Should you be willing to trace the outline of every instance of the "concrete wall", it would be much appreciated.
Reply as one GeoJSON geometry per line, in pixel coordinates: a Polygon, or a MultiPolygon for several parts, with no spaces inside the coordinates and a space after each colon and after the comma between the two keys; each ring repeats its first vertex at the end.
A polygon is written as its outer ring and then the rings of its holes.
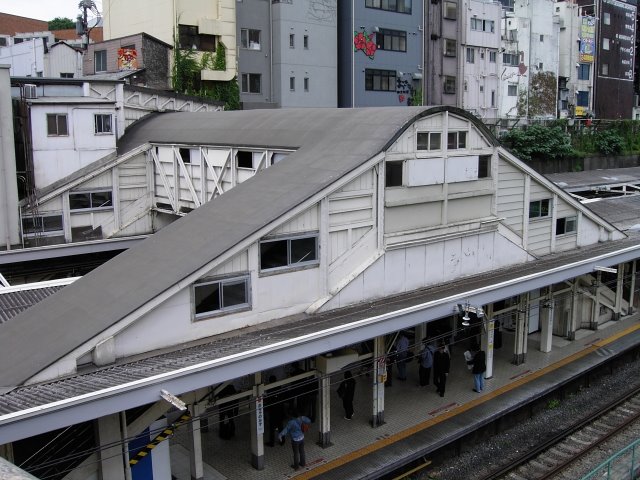
{"type": "Polygon", "coordinates": [[[273,100],[281,107],[337,107],[337,11],[336,0],[325,2],[322,9],[314,2],[285,2],[272,4],[273,46],[272,54],[273,60],[273,100]],[[290,47],[290,35],[294,35],[294,46],[290,47]],[[294,78],[295,88],[291,90],[290,79],[294,78]],[[308,41],[308,47],[303,46],[305,36],[308,41]],[[308,78],[308,89],[303,85],[308,78]]]}
{"type": "Polygon", "coordinates": [[[4,99],[0,103],[0,250],[10,249],[12,245],[17,245],[20,241],[19,233],[20,229],[18,203],[18,198],[15,155],[12,105],[10,101],[10,78],[8,65],[0,65],[0,98],[4,99]]]}

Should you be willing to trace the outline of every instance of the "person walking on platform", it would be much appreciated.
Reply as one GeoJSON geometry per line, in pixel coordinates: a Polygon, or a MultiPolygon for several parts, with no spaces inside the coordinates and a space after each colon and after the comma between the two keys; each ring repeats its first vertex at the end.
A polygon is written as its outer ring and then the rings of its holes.
{"type": "Polygon", "coordinates": [[[474,387],[473,391],[479,393],[483,391],[484,385],[484,374],[486,370],[486,356],[485,352],[476,346],[474,349],[473,359],[471,360],[472,370],[471,370],[474,377],[474,387]]]}
{"type": "Polygon", "coordinates": [[[304,445],[304,431],[308,429],[308,425],[312,422],[307,416],[298,416],[296,412],[294,412],[284,428],[279,434],[278,437],[281,443],[287,434],[288,434],[291,440],[293,453],[293,464],[290,466],[295,470],[306,465],[306,459],[304,445]]]}
{"type": "Polygon", "coordinates": [[[426,338],[422,340],[425,342],[424,348],[422,349],[421,354],[419,360],[419,384],[421,387],[429,385],[430,381],[430,376],[433,365],[433,360],[434,348],[431,343],[426,343],[426,338]]]}
{"type": "Polygon", "coordinates": [[[398,374],[398,379],[404,382],[407,378],[406,371],[406,365],[408,358],[408,353],[409,341],[407,337],[401,332],[396,343],[397,360],[398,374]]]}
{"type": "Polygon", "coordinates": [[[437,351],[433,354],[433,364],[434,382],[437,391],[441,397],[444,397],[446,382],[450,367],[450,356],[446,349],[445,341],[440,341],[437,351]]]}
{"type": "Polygon", "coordinates": [[[337,391],[338,394],[342,401],[345,412],[345,419],[350,420],[352,419],[354,412],[353,406],[353,402],[355,391],[355,378],[354,380],[351,373],[348,369],[344,374],[344,379],[341,383],[337,391]]]}

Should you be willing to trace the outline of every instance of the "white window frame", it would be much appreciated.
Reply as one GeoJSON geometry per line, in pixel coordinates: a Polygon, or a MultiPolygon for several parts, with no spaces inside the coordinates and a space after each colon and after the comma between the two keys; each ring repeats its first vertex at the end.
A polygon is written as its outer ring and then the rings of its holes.
{"type": "Polygon", "coordinates": [[[261,30],[257,29],[245,28],[241,28],[241,48],[251,50],[261,50],[261,30]],[[257,34],[258,40],[257,42],[253,41],[252,43],[252,38],[257,34]]]}
{"type": "Polygon", "coordinates": [[[266,237],[260,240],[259,245],[259,264],[261,273],[282,272],[289,271],[303,267],[313,267],[318,266],[320,262],[319,255],[319,232],[305,233],[291,235],[287,235],[270,237],[266,237]],[[264,268],[262,264],[263,256],[263,245],[278,242],[286,242],[287,256],[286,264],[273,266],[264,268]],[[315,243],[314,254],[314,258],[307,260],[301,259],[295,262],[292,258],[292,242],[308,239],[314,239],[315,243]]]}
{"type": "Polygon", "coordinates": [[[442,132],[417,132],[416,137],[416,151],[437,151],[442,150],[442,132]],[[426,134],[427,140],[427,148],[421,148],[420,144],[424,145],[424,142],[418,141],[419,137],[423,139],[426,134]]]}
{"type": "Polygon", "coordinates": [[[94,114],[94,131],[96,135],[113,135],[112,114],[101,114],[94,114]],[[109,121],[105,122],[106,118],[109,121]]]}
{"type": "Polygon", "coordinates": [[[250,94],[261,94],[262,83],[261,74],[257,73],[241,73],[241,93],[250,94]],[[259,83],[259,91],[252,91],[251,87],[252,83],[251,80],[253,76],[257,76],[259,83]],[[245,87],[246,84],[246,89],[245,87]]]}
{"type": "Polygon", "coordinates": [[[547,199],[535,200],[529,202],[529,211],[528,216],[529,220],[543,219],[548,218],[551,216],[552,203],[551,199],[547,199]],[[532,214],[533,210],[532,206],[538,203],[537,214],[532,214]],[[546,214],[543,214],[544,206],[546,204],[546,214]]]}
{"type": "Polygon", "coordinates": [[[467,141],[468,133],[465,129],[460,131],[451,131],[447,132],[447,149],[450,150],[467,149],[467,141]],[[449,139],[453,139],[453,146],[449,146],[449,139]]]}
{"type": "Polygon", "coordinates": [[[467,63],[474,64],[475,62],[475,48],[471,47],[467,47],[466,50],[466,61],[467,63]]]}
{"type": "Polygon", "coordinates": [[[69,197],[69,207],[71,212],[81,212],[92,211],[109,210],[113,210],[113,193],[111,189],[95,189],[93,190],[75,191],[71,191],[68,193],[69,197]],[[74,208],[72,204],[72,195],[89,195],[89,207],[74,208]],[[99,202],[94,198],[94,194],[100,194],[102,193],[109,193],[109,198],[108,205],[101,204],[97,206],[93,204],[99,202]]]}
{"type": "Polygon", "coordinates": [[[94,72],[96,73],[107,72],[107,52],[106,48],[101,50],[94,50],[94,72]],[[98,56],[101,56],[100,61],[98,61],[98,56]]]}
{"type": "Polygon", "coordinates": [[[34,216],[28,215],[22,217],[20,226],[23,238],[32,238],[40,236],[64,236],[64,219],[62,214],[54,213],[49,213],[47,214],[36,215],[34,216]],[[40,218],[40,224],[42,228],[37,231],[25,232],[24,228],[24,224],[25,220],[35,220],[40,218]],[[43,219],[57,217],[60,219],[60,229],[45,229],[43,219]]]}
{"type": "Polygon", "coordinates": [[[250,279],[249,274],[224,278],[204,279],[193,284],[192,288],[193,308],[194,319],[199,320],[249,309],[251,308],[250,279]],[[218,291],[220,308],[207,310],[198,312],[198,306],[196,303],[197,289],[209,286],[217,283],[219,288],[218,291]],[[244,288],[245,302],[224,306],[224,287],[227,286],[242,284],[244,284],[244,288]]]}
{"type": "Polygon", "coordinates": [[[68,114],[64,113],[50,113],[46,114],[47,118],[47,136],[52,136],[56,137],[61,136],[69,136],[68,114]],[[50,126],[50,118],[55,118],[55,132],[52,133],[50,126]],[[60,133],[61,120],[64,120],[64,133],[60,133]]]}
{"type": "Polygon", "coordinates": [[[572,235],[577,233],[577,216],[570,216],[568,217],[556,218],[556,233],[555,231],[556,236],[572,235]],[[559,223],[564,223],[562,230],[563,231],[559,231],[559,223]]]}

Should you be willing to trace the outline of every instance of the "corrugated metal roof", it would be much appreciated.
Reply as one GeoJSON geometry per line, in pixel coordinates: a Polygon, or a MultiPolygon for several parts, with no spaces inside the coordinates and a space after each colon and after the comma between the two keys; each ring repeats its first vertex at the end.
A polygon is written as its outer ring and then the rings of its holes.
{"type": "Polygon", "coordinates": [[[631,229],[640,230],[640,195],[630,195],[628,196],[600,200],[586,204],[587,207],[597,214],[608,220],[621,230],[625,231],[631,229]]]}
{"type": "Polygon", "coordinates": [[[66,287],[55,299],[49,298],[21,313],[19,320],[0,324],[0,364],[13,366],[0,371],[0,387],[18,386],[75,348],[124,318],[258,231],[387,148],[417,118],[443,111],[450,111],[468,119],[491,140],[496,141],[479,120],[463,110],[451,107],[385,107],[379,108],[345,109],[314,108],[194,113],[177,112],[153,116],[133,127],[120,144],[120,153],[147,142],[248,146],[295,149],[286,159],[166,227],[152,237],[89,273],[80,281],[66,287]]]}
{"type": "Polygon", "coordinates": [[[0,288],[0,324],[9,320],[61,289],[64,286],[54,286],[32,289],[18,291],[4,292],[0,288]]]}
{"type": "Polygon", "coordinates": [[[551,181],[562,188],[570,192],[582,190],[593,187],[609,185],[619,185],[627,183],[640,183],[640,167],[630,167],[628,168],[591,170],[579,172],[567,172],[544,175],[551,181]]]}

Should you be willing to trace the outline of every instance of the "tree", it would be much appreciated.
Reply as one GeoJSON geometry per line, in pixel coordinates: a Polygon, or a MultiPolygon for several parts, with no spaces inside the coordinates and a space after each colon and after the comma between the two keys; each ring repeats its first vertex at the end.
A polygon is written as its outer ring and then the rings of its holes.
{"type": "Polygon", "coordinates": [[[52,20],[48,22],[48,27],[49,31],[61,30],[66,29],[75,29],[75,21],[65,17],[57,17],[52,20]]]}
{"type": "Polygon", "coordinates": [[[557,126],[553,127],[548,127],[540,125],[534,125],[524,129],[513,129],[500,137],[500,141],[504,144],[505,147],[522,160],[545,159],[563,158],[573,154],[570,136],[557,126]]]}
{"type": "Polygon", "coordinates": [[[535,118],[536,117],[551,117],[555,118],[556,111],[557,80],[553,72],[542,72],[531,75],[529,85],[529,89],[520,90],[517,107],[518,115],[521,117],[535,118]]]}

